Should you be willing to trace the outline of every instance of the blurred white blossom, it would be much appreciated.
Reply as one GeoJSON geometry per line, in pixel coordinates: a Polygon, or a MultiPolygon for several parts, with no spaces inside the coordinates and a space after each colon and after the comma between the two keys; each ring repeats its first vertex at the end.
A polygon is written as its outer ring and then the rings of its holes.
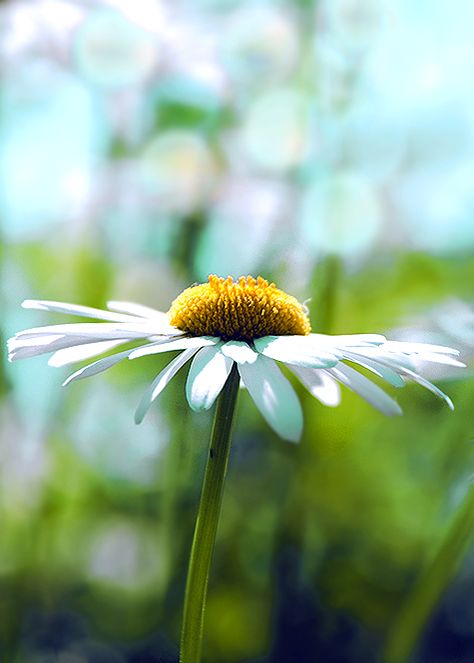
{"type": "Polygon", "coordinates": [[[158,134],[146,147],[141,155],[140,170],[144,183],[151,195],[152,194],[161,210],[177,212],[186,214],[206,202],[212,190],[216,173],[216,164],[212,153],[203,139],[196,133],[185,130],[173,130],[158,134]]]}
{"type": "Polygon", "coordinates": [[[310,96],[295,88],[277,88],[258,96],[251,104],[244,118],[240,138],[243,150],[249,160],[255,167],[272,172],[282,172],[299,165],[307,158],[314,143],[314,129],[312,121],[312,101],[310,96]]]}
{"type": "Polygon", "coordinates": [[[123,405],[130,398],[106,383],[95,385],[93,395],[89,391],[88,396],[78,403],[70,422],[70,437],[73,445],[82,457],[105,476],[133,482],[139,485],[149,485],[156,481],[159,472],[160,460],[169,438],[169,433],[166,421],[160,413],[155,413],[159,420],[145,422],[144,428],[137,434],[129,417],[121,416],[127,412],[123,405]]]}
{"type": "Polygon", "coordinates": [[[281,8],[269,5],[253,6],[249,4],[238,8],[227,17],[225,29],[220,44],[220,52],[225,67],[235,84],[235,94],[241,95],[243,86],[252,88],[264,84],[274,83],[285,78],[296,64],[299,53],[299,35],[293,18],[281,8]]]}
{"type": "Polygon", "coordinates": [[[156,532],[151,533],[143,527],[139,527],[125,521],[112,521],[97,531],[92,533],[89,543],[88,574],[94,581],[124,589],[144,589],[151,583],[156,586],[164,571],[163,558],[166,554],[165,550],[161,547],[158,555],[156,532]]]}
{"type": "Polygon", "coordinates": [[[368,181],[354,173],[340,172],[316,179],[304,193],[299,213],[302,233],[306,241],[316,254],[333,254],[346,257],[359,256],[371,249],[377,238],[382,219],[382,211],[375,192],[368,181]]]}
{"type": "Polygon", "coordinates": [[[80,73],[90,82],[102,86],[112,88],[137,84],[150,76],[158,63],[159,55],[159,43],[157,36],[132,23],[121,14],[113,10],[99,9],[90,13],[86,20],[77,33],[74,52],[76,65],[80,73]]]}
{"type": "Polygon", "coordinates": [[[16,79],[7,81],[4,85],[1,106],[3,113],[3,122],[0,132],[0,171],[2,183],[0,187],[0,205],[6,234],[15,239],[38,235],[49,225],[77,218],[85,207],[92,191],[92,181],[103,147],[100,136],[101,118],[97,114],[93,98],[88,89],[72,76],[46,61],[38,61],[21,70],[16,79]]]}
{"type": "Polygon", "coordinates": [[[244,177],[233,176],[226,179],[221,185],[216,195],[216,202],[211,206],[208,224],[204,230],[196,252],[196,271],[200,279],[206,279],[208,272],[229,274],[236,277],[240,274],[258,272],[263,262],[269,260],[276,244],[275,233],[283,235],[279,230],[279,226],[287,227],[292,214],[290,188],[283,182],[268,178],[244,177]],[[253,239],[249,243],[249,235],[253,239]]]}

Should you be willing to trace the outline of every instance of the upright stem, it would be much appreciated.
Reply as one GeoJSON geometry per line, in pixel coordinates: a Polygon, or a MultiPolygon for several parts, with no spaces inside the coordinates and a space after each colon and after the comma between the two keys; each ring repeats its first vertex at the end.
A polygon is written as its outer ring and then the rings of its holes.
{"type": "Polygon", "coordinates": [[[209,452],[197,516],[188,570],[181,637],[180,663],[200,663],[201,653],[204,618],[209,572],[215,541],[231,444],[231,434],[239,383],[239,375],[235,363],[217,403],[211,437],[209,452]]]}
{"type": "Polygon", "coordinates": [[[334,321],[336,315],[338,291],[343,269],[341,259],[335,255],[327,255],[323,261],[317,265],[313,272],[311,280],[311,290],[314,294],[310,306],[312,316],[317,323],[317,332],[325,334],[329,334],[333,333],[334,321]]]}

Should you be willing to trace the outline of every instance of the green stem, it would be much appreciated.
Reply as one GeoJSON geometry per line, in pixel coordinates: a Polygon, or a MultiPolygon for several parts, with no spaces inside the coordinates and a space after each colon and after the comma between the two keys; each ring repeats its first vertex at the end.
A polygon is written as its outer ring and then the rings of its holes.
{"type": "Polygon", "coordinates": [[[180,663],[199,663],[201,656],[204,616],[210,567],[215,541],[231,444],[231,434],[239,384],[239,376],[235,363],[217,403],[211,437],[209,452],[198,511],[188,569],[181,636],[180,663]]]}
{"type": "Polygon", "coordinates": [[[311,290],[313,297],[310,304],[311,316],[315,322],[319,333],[328,334],[333,333],[334,321],[336,316],[338,288],[342,273],[342,263],[340,258],[335,255],[327,255],[324,260],[315,267],[311,279],[311,290]]]}
{"type": "Polygon", "coordinates": [[[474,489],[470,487],[455,517],[440,548],[431,563],[426,569],[417,583],[395,622],[385,648],[383,660],[387,663],[405,663],[410,657],[412,651],[436,604],[454,576],[460,565],[472,541],[474,529],[474,489]]]}

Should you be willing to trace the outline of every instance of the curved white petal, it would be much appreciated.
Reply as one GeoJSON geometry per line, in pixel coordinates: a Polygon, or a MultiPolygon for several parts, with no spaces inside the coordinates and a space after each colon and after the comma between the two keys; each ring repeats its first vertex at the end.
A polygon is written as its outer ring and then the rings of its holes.
{"type": "Polygon", "coordinates": [[[45,300],[33,300],[27,299],[22,302],[21,307],[28,309],[43,310],[99,319],[120,322],[128,322],[133,321],[134,317],[129,315],[124,315],[90,307],[67,303],[45,300]]]}
{"type": "MultiPolygon", "coordinates": [[[[126,342],[130,339],[123,339],[112,341],[99,341],[86,337],[82,337],[58,335],[47,335],[31,338],[19,338],[15,337],[8,340],[7,345],[9,354],[8,357],[9,361],[13,361],[60,351],[64,349],[71,349],[71,358],[76,348],[78,359],[71,359],[71,361],[79,361],[87,356],[86,352],[86,348],[93,346],[110,344],[110,348],[126,342]],[[84,357],[79,356],[83,353],[84,357]]],[[[91,352],[90,356],[94,356],[94,354],[99,354],[105,350],[98,352],[91,352]]],[[[55,363],[53,365],[60,365],[55,363]]]]}
{"type": "MultiPolygon", "coordinates": [[[[60,364],[53,360],[50,365],[61,365],[99,354],[106,350],[90,351],[84,346],[107,348],[108,344],[110,348],[132,340],[136,340],[141,337],[121,337],[113,332],[113,340],[102,340],[96,336],[71,334],[42,334],[30,333],[36,330],[25,330],[7,341],[9,361],[13,361],[50,353],[70,349],[70,353],[59,355],[60,364]]],[[[153,346],[171,341],[176,337],[162,336],[153,346]]],[[[155,337],[144,337],[154,339],[155,337]]]]}
{"type": "Polygon", "coordinates": [[[175,339],[171,338],[164,341],[159,341],[143,346],[132,351],[130,355],[130,359],[134,359],[143,356],[171,351],[178,350],[183,350],[193,348],[200,348],[206,346],[216,345],[219,341],[217,337],[188,337],[175,339]]]}
{"type": "Polygon", "coordinates": [[[198,348],[193,348],[184,351],[170,362],[158,375],[149,386],[145,392],[139,404],[135,413],[135,423],[140,424],[145,416],[154,400],[156,399],[183,365],[188,361],[198,352],[198,348]]]}
{"type": "Polygon", "coordinates": [[[266,356],[288,364],[293,364],[307,367],[322,368],[334,366],[343,357],[336,348],[327,349],[322,347],[309,336],[293,335],[295,336],[268,336],[257,339],[254,342],[255,349],[260,353],[266,356]]]}
{"type": "Polygon", "coordinates": [[[364,353],[345,350],[343,353],[344,354],[344,358],[360,365],[386,380],[390,384],[396,387],[402,387],[406,384],[403,379],[396,371],[380,362],[378,362],[371,358],[366,357],[364,353]]]}
{"type": "Polygon", "coordinates": [[[418,354],[423,355],[424,352],[435,353],[448,354],[456,356],[460,354],[459,350],[447,346],[416,342],[394,341],[387,341],[384,345],[384,349],[395,353],[418,354]]]}
{"type": "Polygon", "coordinates": [[[404,373],[408,376],[415,382],[423,386],[430,391],[446,402],[450,409],[454,411],[454,406],[452,400],[441,390],[428,380],[414,371],[410,371],[405,369],[404,373]]]}
{"type": "Polygon", "coordinates": [[[168,317],[165,313],[143,305],[130,302],[121,301],[117,301],[107,301],[107,307],[112,311],[128,314],[134,317],[138,317],[148,319],[159,319],[168,324],[168,317]]]}
{"type": "Polygon", "coordinates": [[[130,355],[131,350],[127,350],[116,354],[108,356],[81,368],[71,375],[64,381],[63,386],[66,386],[70,383],[76,380],[81,379],[95,375],[104,371],[118,363],[130,355]]]}
{"type": "Polygon", "coordinates": [[[349,347],[347,348],[370,346],[380,346],[386,342],[386,337],[380,334],[357,334],[333,335],[312,333],[307,337],[312,338],[323,347],[329,346],[338,348],[349,347]]]}
{"type": "Polygon", "coordinates": [[[303,426],[303,415],[301,406],[297,396],[292,386],[272,359],[260,355],[254,363],[242,363],[237,366],[242,379],[256,405],[268,423],[278,435],[287,440],[295,442],[299,440],[303,426]]]}
{"type": "Polygon", "coordinates": [[[447,356],[439,353],[423,352],[423,353],[415,357],[418,361],[443,364],[462,368],[466,368],[466,364],[456,359],[451,356],[447,356]]]}
{"type": "MultiPolygon", "coordinates": [[[[377,347],[365,348],[364,347],[363,356],[378,363],[393,369],[397,373],[402,371],[402,369],[415,370],[415,364],[413,360],[414,356],[397,352],[398,353],[387,351],[384,346],[377,347]]],[[[356,351],[361,354],[360,350],[356,351]]]]}
{"type": "Polygon", "coordinates": [[[217,345],[209,347],[205,347],[199,350],[192,363],[189,371],[186,386],[186,394],[189,405],[195,411],[200,411],[209,409],[213,404],[221,391],[229,375],[233,364],[233,360],[221,352],[221,348],[217,345]]]}
{"type": "Polygon", "coordinates": [[[55,367],[61,367],[71,363],[77,362],[95,357],[112,349],[125,342],[121,340],[114,340],[112,341],[104,341],[94,342],[82,345],[76,345],[55,351],[48,361],[48,365],[55,367]]]}
{"type": "Polygon", "coordinates": [[[309,390],[312,395],[325,405],[332,407],[336,407],[340,403],[341,397],[339,385],[331,376],[320,370],[307,368],[296,366],[290,366],[291,370],[300,380],[305,387],[309,390]]]}
{"type": "Polygon", "coordinates": [[[102,323],[98,322],[94,323],[71,323],[38,327],[25,330],[17,333],[15,338],[33,338],[48,335],[61,335],[73,337],[83,337],[92,340],[103,340],[124,339],[147,338],[156,335],[175,335],[175,330],[171,327],[166,327],[159,322],[147,320],[138,322],[102,323]]]}
{"type": "Polygon", "coordinates": [[[258,357],[258,353],[253,350],[246,342],[236,341],[229,341],[224,344],[221,349],[222,353],[238,363],[254,363],[258,357]]]}
{"type": "Polygon", "coordinates": [[[342,363],[335,367],[327,369],[327,372],[343,384],[358,394],[374,407],[388,416],[402,414],[400,406],[387,394],[379,387],[366,377],[357,372],[356,370],[342,363]]]}
{"type": "Polygon", "coordinates": [[[64,336],[58,335],[46,335],[40,338],[21,339],[16,336],[7,340],[8,358],[10,362],[14,361],[18,359],[28,358],[50,352],[58,348],[68,346],[72,343],[69,340],[65,343],[64,336]]]}

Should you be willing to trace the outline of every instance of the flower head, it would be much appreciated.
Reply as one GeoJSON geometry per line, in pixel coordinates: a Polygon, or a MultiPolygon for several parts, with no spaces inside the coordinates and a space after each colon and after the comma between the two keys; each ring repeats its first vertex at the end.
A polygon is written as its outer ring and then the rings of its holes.
{"type": "Polygon", "coordinates": [[[206,284],[198,285],[188,288],[181,293],[173,303],[168,314],[170,323],[179,329],[195,336],[210,335],[219,337],[224,340],[238,340],[251,342],[258,338],[271,335],[309,335],[311,328],[306,313],[302,305],[293,297],[280,290],[261,277],[241,277],[235,283],[230,276],[226,279],[211,275],[206,284]]]}
{"type": "Polygon", "coordinates": [[[137,304],[111,301],[104,310],[50,301],[25,300],[22,307],[72,314],[104,321],[99,323],[77,323],[34,328],[20,332],[8,342],[10,361],[52,352],[48,363],[53,366],[61,366],[98,356],[111,350],[116,352],[84,366],[68,377],[64,384],[102,372],[124,359],[179,350],[179,354],[158,374],[146,391],[136,411],[135,420],[140,423],[153,402],[183,365],[192,360],[186,383],[186,394],[190,407],[196,411],[210,409],[223,387],[235,363],[242,381],[267,422],[281,437],[295,442],[300,438],[303,422],[301,406],[292,386],[277,364],[284,363],[314,396],[325,405],[336,406],[340,400],[340,383],[354,391],[387,416],[402,413],[399,405],[377,385],[352,367],[358,365],[379,376],[394,387],[401,387],[409,380],[419,383],[452,405],[448,396],[415,371],[415,359],[456,366],[465,366],[454,357],[458,350],[438,345],[389,341],[380,334],[328,335],[312,333],[305,309],[297,300],[262,278],[242,277],[236,282],[211,275],[207,283],[186,288],[173,302],[167,314],[137,304]],[[116,351],[118,347],[131,341],[145,341],[137,347],[116,351]]]}

